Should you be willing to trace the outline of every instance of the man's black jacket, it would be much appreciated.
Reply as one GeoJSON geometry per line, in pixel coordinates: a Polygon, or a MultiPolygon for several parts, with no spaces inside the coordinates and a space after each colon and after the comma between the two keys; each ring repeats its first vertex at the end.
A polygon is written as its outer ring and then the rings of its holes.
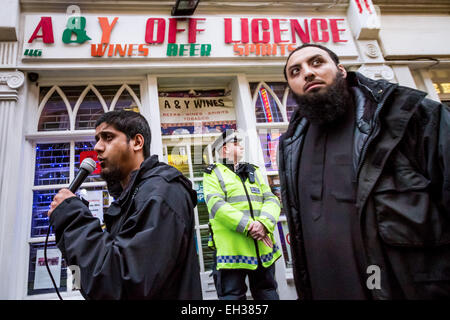
{"type": "MultiPolygon", "coordinates": [[[[357,175],[357,196],[354,201],[358,210],[367,266],[373,265],[381,269],[381,288],[371,290],[373,299],[418,299],[450,296],[450,111],[448,106],[426,99],[425,93],[382,80],[376,81],[367,78],[358,73],[349,72],[347,80],[355,98],[357,110],[357,124],[354,137],[354,169],[357,175]]],[[[304,252],[300,214],[298,175],[299,161],[305,134],[308,129],[308,121],[294,112],[288,130],[280,139],[278,157],[282,199],[289,227],[293,260],[294,277],[299,299],[311,299],[311,290],[304,252]]]]}
{"type": "Polygon", "coordinates": [[[194,240],[194,209],[197,200],[196,193],[191,187],[191,182],[176,169],[166,164],[158,162],[157,156],[152,156],[144,161],[138,171],[133,173],[128,186],[112,204],[104,215],[106,230],[102,231],[99,220],[92,215],[85,204],[75,196],[62,202],[51,215],[50,223],[54,226],[57,245],[65,257],[68,265],[76,265],[80,267],[81,279],[81,292],[86,299],[202,299],[198,260],[194,240]]]}

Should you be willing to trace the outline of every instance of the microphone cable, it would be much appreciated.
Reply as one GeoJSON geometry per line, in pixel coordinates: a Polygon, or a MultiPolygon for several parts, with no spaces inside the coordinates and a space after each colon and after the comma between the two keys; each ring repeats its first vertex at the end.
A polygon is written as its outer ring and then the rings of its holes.
{"type": "Polygon", "coordinates": [[[45,243],[44,246],[44,255],[45,265],[52,282],[52,283],[57,294],[59,299],[62,300],[64,300],[63,299],[60,293],[50,269],[48,264],[47,255],[48,240],[49,238],[51,227],[49,222],[45,243]]]}
{"type": "MultiPolygon", "coordinates": [[[[96,168],[96,163],[93,159],[89,158],[85,158],[80,165],[80,169],[74,180],[71,183],[68,188],[71,192],[75,193],[77,189],[78,189],[89,174],[93,172],[96,168]]],[[[54,287],[59,299],[63,300],[49,267],[47,257],[47,253],[48,241],[50,233],[51,226],[50,225],[50,216],[48,219],[49,225],[44,246],[44,258],[46,267],[54,287]]]]}

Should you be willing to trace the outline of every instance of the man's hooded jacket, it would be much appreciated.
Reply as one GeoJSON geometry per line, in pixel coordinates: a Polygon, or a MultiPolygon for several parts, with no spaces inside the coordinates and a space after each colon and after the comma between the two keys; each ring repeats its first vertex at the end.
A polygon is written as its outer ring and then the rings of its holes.
{"type": "MultiPolygon", "coordinates": [[[[450,110],[447,106],[425,98],[426,93],[382,80],[375,81],[350,71],[347,78],[356,106],[356,121],[353,152],[354,168],[357,178],[357,192],[355,203],[358,212],[367,266],[378,266],[381,271],[380,288],[370,289],[373,299],[416,299],[450,297],[450,110]]],[[[278,156],[282,198],[291,236],[294,277],[299,299],[311,299],[311,290],[303,244],[299,198],[298,169],[304,138],[309,125],[308,121],[300,116],[298,110],[293,115],[287,132],[280,139],[278,156]]]]}
{"type": "Polygon", "coordinates": [[[50,222],[54,227],[57,245],[65,257],[68,265],[76,265],[80,268],[81,280],[81,292],[86,299],[202,299],[198,259],[194,239],[194,210],[197,200],[196,193],[191,187],[191,182],[173,167],[158,161],[157,156],[146,158],[139,170],[133,172],[129,184],[125,190],[115,190],[117,198],[103,216],[107,229],[103,231],[97,218],[93,217],[85,203],[76,197],[68,198],[58,206],[51,216],[50,222]]]}

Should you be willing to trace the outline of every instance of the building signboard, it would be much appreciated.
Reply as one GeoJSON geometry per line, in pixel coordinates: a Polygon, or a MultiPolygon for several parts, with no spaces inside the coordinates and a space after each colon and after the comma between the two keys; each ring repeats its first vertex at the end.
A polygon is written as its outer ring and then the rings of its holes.
{"type": "Polygon", "coordinates": [[[303,43],[316,43],[328,46],[342,57],[357,57],[358,53],[348,25],[346,16],[239,16],[222,15],[182,17],[142,15],[107,15],[77,12],[69,14],[69,12],[58,14],[25,14],[24,38],[22,59],[26,61],[41,60],[49,60],[53,61],[73,59],[77,60],[134,59],[191,58],[203,59],[220,58],[250,58],[255,57],[274,58],[287,56],[290,52],[303,43]]]}

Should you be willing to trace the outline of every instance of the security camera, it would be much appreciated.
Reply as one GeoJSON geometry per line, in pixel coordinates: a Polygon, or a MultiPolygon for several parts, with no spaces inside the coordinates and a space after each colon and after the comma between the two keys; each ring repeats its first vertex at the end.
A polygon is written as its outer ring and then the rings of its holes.
{"type": "Polygon", "coordinates": [[[29,74],[28,72],[28,77],[29,81],[34,82],[36,82],[38,80],[39,76],[37,73],[31,72],[29,74]]]}

